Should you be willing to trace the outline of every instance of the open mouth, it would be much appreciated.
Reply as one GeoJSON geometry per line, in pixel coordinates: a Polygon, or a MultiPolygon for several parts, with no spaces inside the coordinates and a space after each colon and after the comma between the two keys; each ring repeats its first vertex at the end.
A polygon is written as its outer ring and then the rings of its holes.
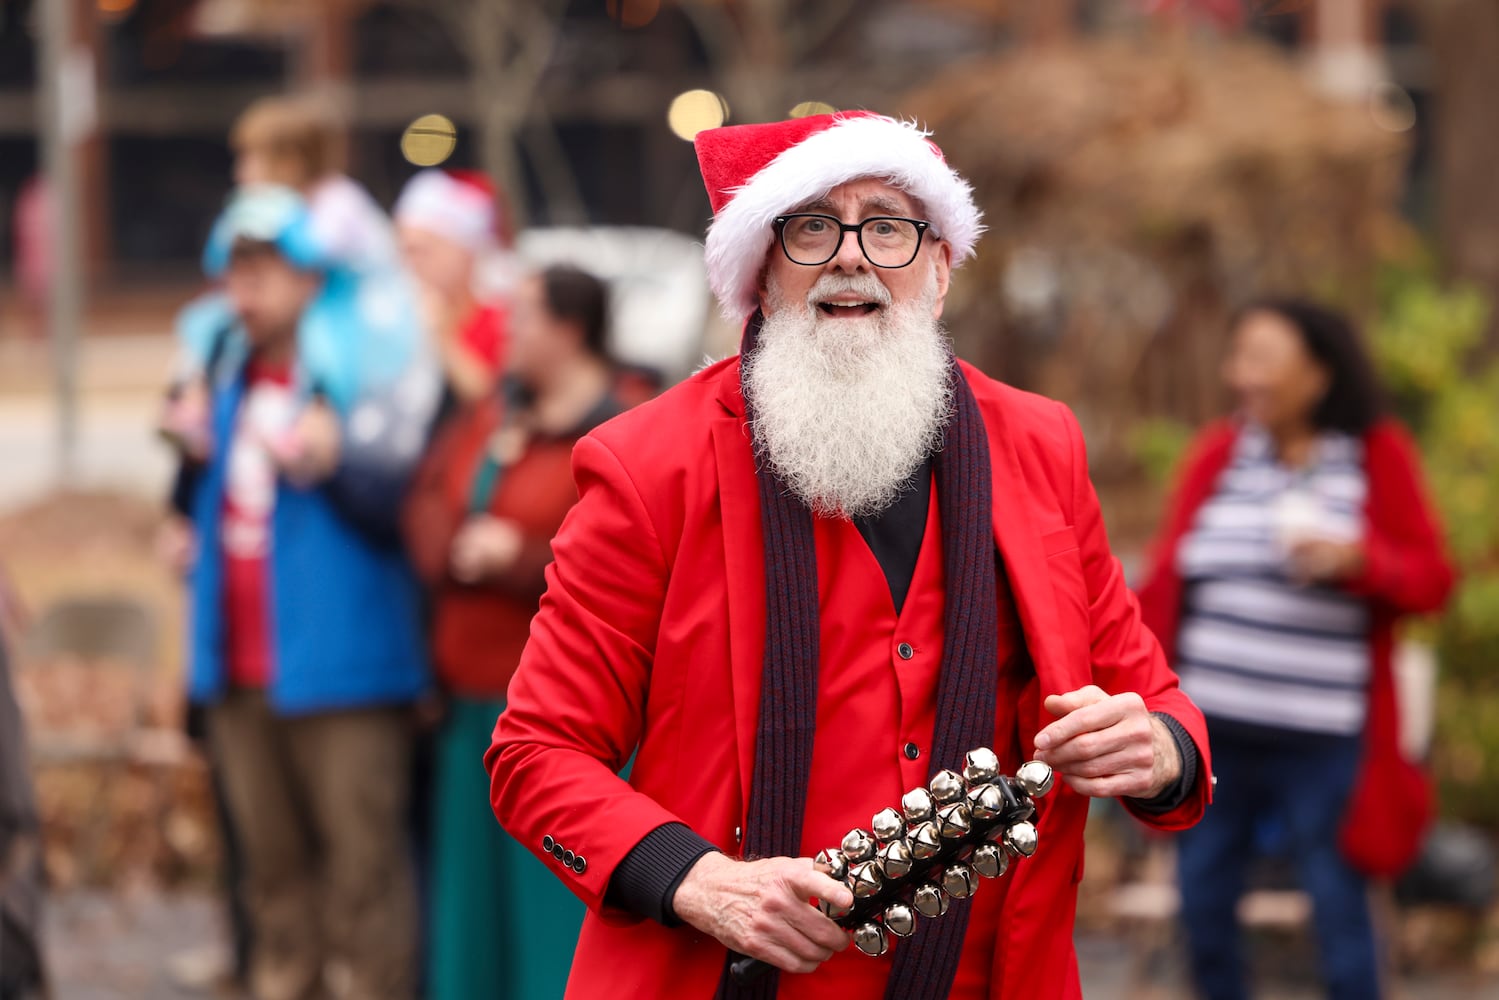
{"type": "Polygon", "coordinates": [[[834,318],[854,318],[872,315],[882,307],[876,303],[870,302],[822,302],[817,304],[817,308],[825,315],[834,318]]]}

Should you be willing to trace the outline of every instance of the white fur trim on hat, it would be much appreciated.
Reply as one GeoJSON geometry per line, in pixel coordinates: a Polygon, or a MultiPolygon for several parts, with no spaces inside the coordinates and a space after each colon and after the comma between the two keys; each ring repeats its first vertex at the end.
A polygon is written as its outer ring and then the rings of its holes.
{"type": "Polygon", "coordinates": [[[401,192],[394,207],[393,218],[398,225],[409,226],[433,233],[477,253],[490,249],[495,240],[496,209],[493,195],[440,169],[425,169],[414,175],[401,192]]]}
{"type": "Polygon", "coordinates": [[[951,244],[954,267],[969,258],[983,229],[971,186],[949,167],[919,125],[881,116],[838,118],[833,125],[786,149],[736,191],[712,222],[706,238],[705,256],[711,286],[731,321],[740,322],[758,307],[758,279],[773,241],[773,220],[849,181],[870,177],[883,179],[920,201],[933,226],[933,234],[951,244]]]}

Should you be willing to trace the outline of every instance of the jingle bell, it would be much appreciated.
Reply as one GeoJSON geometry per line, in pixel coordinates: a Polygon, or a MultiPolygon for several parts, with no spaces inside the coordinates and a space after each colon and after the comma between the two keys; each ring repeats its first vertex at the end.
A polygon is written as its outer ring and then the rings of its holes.
{"type": "Polygon", "coordinates": [[[941,839],[949,841],[960,840],[971,831],[971,818],[967,806],[961,802],[954,802],[939,809],[936,821],[941,839]]]}
{"type": "Polygon", "coordinates": [[[899,902],[887,907],[883,915],[883,926],[891,934],[901,938],[909,937],[914,932],[916,923],[916,914],[910,905],[899,902]]]}
{"type": "Polygon", "coordinates": [[[910,848],[904,840],[897,839],[885,844],[878,853],[877,863],[886,879],[900,879],[911,872],[914,859],[910,848]]]}
{"type": "Polygon", "coordinates": [[[1035,852],[1038,845],[1038,834],[1034,825],[1026,820],[1012,825],[1004,832],[1003,842],[1006,849],[1016,856],[1031,857],[1035,852]]]}
{"type": "Polygon", "coordinates": [[[1000,763],[996,754],[986,746],[967,752],[962,775],[971,785],[993,781],[999,774],[1000,763]]]}
{"type": "Polygon", "coordinates": [[[829,848],[819,852],[814,859],[816,864],[827,867],[828,873],[833,879],[842,881],[846,876],[849,867],[847,858],[839,848],[829,848]]]}
{"type": "Polygon", "coordinates": [[[882,879],[878,868],[874,862],[868,861],[853,865],[849,871],[847,883],[856,898],[868,898],[879,892],[882,883],[882,879]]]}
{"type": "Polygon", "coordinates": [[[1053,788],[1054,776],[1050,766],[1041,761],[1033,760],[1021,765],[1016,771],[1015,780],[1028,795],[1037,796],[1044,796],[1053,788]]]}
{"type": "Polygon", "coordinates": [[[940,852],[942,847],[940,835],[936,824],[932,822],[925,822],[914,827],[909,831],[906,841],[914,860],[926,860],[936,856],[940,852]]]}
{"type": "Polygon", "coordinates": [[[981,784],[972,788],[966,797],[966,802],[972,819],[980,822],[994,819],[1000,815],[1004,808],[1005,803],[1003,793],[995,784],[981,784]]]}
{"type": "Polygon", "coordinates": [[[842,852],[850,863],[855,863],[867,861],[873,858],[876,850],[876,843],[866,831],[856,828],[848,832],[843,839],[841,845],[842,852]]]}
{"type": "Polygon", "coordinates": [[[953,771],[945,769],[936,774],[929,783],[932,797],[938,805],[944,805],[957,801],[963,797],[967,790],[966,784],[961,776],[953,771]]]}
{"type": "Polygon", "coordinates": [[[978,883],[978,878],[969,866],[961,864],[949,866],[943,874],[942,883],[943,890],[951,897],[955,899],[964,899],[970,897],[976,890],[978,883]]]}
{"type": "Polygon", "coordinates": [[[1007,852],[995,844],[985,844],[975,849],[969,862],[974,871],[983,878],[994,878],[1004,875],[1008,869],[1009,857],[1007,852]]]}
{"type": "Polygon", "coordinates": [[[827,900],[823,899],[818,901],[818,908],[827,916],[835,921],[840,920],[848,916],[852,911],[852,907],[842,907],[834,904],[827,900]]]}
{"type": "Polygon", "coordinates": [[[888,939],[884,930],[878,923],[869,922],[859,926],[854,932],[854,943],[861,952],[872,957],[882,956],[888,949],[888,939]]]}
{"type": "Polygon", "coordinates": [[[902,808],[906,820],[912,824],[922,823],[931,819],[934,812],[935,804],[930,792],[924,788],[918,787],[907,792],[902,799],[902,808]]]}
{"type": "Polygon", "coordinates": [[[930,918],[940,917],[947,911],[949,904],[949,898],[940,886],[931,884],[920,886],[914,894],[913,906],[921,915],[930,918]]]}
{"type": "Polygon", "coordinates": [[[873,817],[871,825],[871,831],[876,839],[882,843],[887,843],[898,840],[905,833],[905,821],[900,814],[894,808],[887,808],[882,810],[873,817]]]}

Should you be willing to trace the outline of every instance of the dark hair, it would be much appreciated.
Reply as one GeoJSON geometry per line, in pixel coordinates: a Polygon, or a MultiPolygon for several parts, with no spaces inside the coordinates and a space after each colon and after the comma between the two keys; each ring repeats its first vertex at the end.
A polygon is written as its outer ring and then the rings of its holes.
{"type": "Polygon", "coordinates": [[[1380,418],[1385,409],[1384,395],[1370,358],[1355,327],[1344,315],[1307,300],[1292,298],[1267,298],[1253,302],[1238,312],[1233,323],[1234,329],[1248,316],[1255,313],[1269,313],[1284,319],[1296,331],[1308,353],[1330,376],[1328,389],[1313,411],[1311,418],[1314,427],[1361,436],[1380,418]]]}
{"type": "Polygon", "coordinates": [[[584,347],[597,357],[607,359],[606,340],[608,316],[608,287],[601,279],[573,265],[558,264],[545,268],[540,275],[548,311],[556,319],[576,325],[582,335],[584,347]]]}

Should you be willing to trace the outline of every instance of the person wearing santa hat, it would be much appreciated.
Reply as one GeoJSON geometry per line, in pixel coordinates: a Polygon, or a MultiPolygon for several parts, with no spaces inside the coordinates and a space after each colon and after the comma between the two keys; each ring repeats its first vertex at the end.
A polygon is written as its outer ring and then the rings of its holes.
{"type": "Polygon", "coordinates": [[[951,270],[973,254],[982,226],[970,189],[916,124],[857,112],[706,130],[695,144],[715,216],[705,243],[710,282],[727,311],[746,324],[741,352],[582,438],[572,457],[581,498],[554,541],[548,585],[486,758],[495,815],[590,907],[569,978],[568,997],[1072,998],[1080,995],[1072,931],[1089,798],[1116,797],[1150,826],[1173,831],[1195,823],[1211,796],[1203,716],[1181,692],[1110,553],[1078,423],[1064,405],[1004,386],[954,358],[940,322],[951,270]],[[876,958],[847,947],[850,936],[809,901],[848,906],[853,896],[812,857],[978,747],[993,747],[1006,774],[1033,757],[1049,763],[1061,780],[1038,804],[1039,851],[876,958]],[[773,967],[758,978],[741,976],[743,955],[773,967]],[[615,773],[634,754],[628,782],[615,773]]]}
{"type": "Polygon", "coordinates": [[[425,317],[442,362],[446,385],[445,410],[478,402],[492,391],[503,365],[503,352],[506,336],[506,311],[500,302],[479,300],[476,271],[484,257],[502,247],[502,217],[494,188],[485,175],[472,171],[428,169],[416,173],[403,188],[393,211],[402,255],[420,290],[425,317]]]}

